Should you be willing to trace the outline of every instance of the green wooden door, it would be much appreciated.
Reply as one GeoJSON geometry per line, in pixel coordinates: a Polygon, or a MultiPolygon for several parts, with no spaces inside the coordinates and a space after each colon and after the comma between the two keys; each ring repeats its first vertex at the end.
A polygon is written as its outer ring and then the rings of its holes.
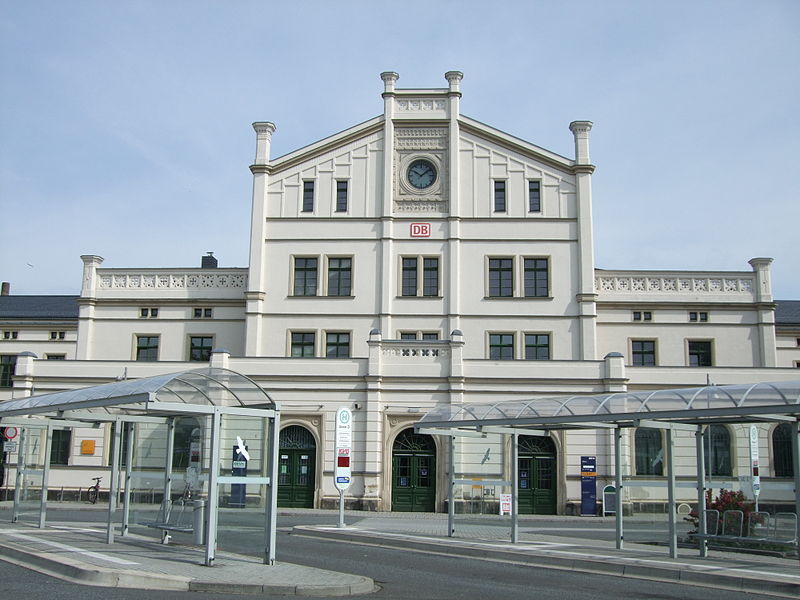
{"type": "Polygon", "coordinates": [[[291,426],[282,430],[280,434],[280,443],[278,473],[278,507],[309,508],[314,507],[316,450],[314,438],[310,432],[301,426],[291,426]]]}
{"type": "Polygon", "coordinates": [[[519,496],[518,505],[520,514],[556,514],[557,491],[556,486],[556,450],[552,439],[548,437],[520,436],[519,443],[518,463],[519,471],[519,496]]]}
{"type": "Polygon", "coordinates": [[[397,438],[393,447],[392,462],[392,510],[400,512],[431,512],[435,510],[436,489],[435,484],[436,480],[435,473],[436,460],[435,445],[430,436],[415,434],[411,428],[400,433],[397,438]]]}

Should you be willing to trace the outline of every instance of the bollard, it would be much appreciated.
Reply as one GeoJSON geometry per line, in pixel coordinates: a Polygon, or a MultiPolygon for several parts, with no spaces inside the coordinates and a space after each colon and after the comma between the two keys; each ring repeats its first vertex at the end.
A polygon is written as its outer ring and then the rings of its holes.
{"type": "Polygon", "coordinates": [[[202,499],[197,499],[193,501],[193,540],[195,545],[203,545],[205,542],[205,514],[206,500],[202,499]]]}

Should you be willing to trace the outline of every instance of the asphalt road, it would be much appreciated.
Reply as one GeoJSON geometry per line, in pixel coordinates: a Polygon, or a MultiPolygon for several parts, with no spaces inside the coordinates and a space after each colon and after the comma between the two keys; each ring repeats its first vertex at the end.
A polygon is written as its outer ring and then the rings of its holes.
{"type": "MultiPolygon", "coordinates": [[[[522,565],[376,547],[339,541],[310,538],[291,534],[291,526],[298,524],[333,524],[331,515],[306,514],[280,517],[277,545],[278,559],[282,561],[368,576],[381,586],[381,590],[364,598],[379,600],[418,600],[432,598],[439,600],[462,600],[471,598],[573,600],[639,599],[726,600],[765,600],[773,596],[740,593],[722,590],[531,567],[522,565]]],[[[0,561],[0,576],[5,597],[33,600],[115,599],[142,598],[143,591],[95,588],[62,582],[0,561]]],[[[219,549],[244,554],[260,555],[263,550],[263,529],[247,522],[243,515],[241,519],[234,517],[219,532],[219,549]]],[[[160,592],[146,592],[147,597],[213,600],[240,599],[244,596],[200,593],[160,592]]],[[[60,520],[103,520],[105,514],[98,511],[61,511],[51,516],[60,520]]],[[[146,534],[152,530],[136,528],[135,533],[146,534]]]]}

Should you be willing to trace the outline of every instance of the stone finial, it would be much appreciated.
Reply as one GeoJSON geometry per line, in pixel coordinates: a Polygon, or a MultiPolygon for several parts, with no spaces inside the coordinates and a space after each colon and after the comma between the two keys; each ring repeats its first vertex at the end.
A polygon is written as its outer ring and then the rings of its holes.
{"type": "Polygon", "coordinates": [[[395,86],[396,82],[399,78],[399,74],[391,71],[381,72],[381,79],[384,81],[385,87],[384,93],[393,93],[395,90],[395,86]]]}
{"type": "Polygon", "coordinates": [[[589,131],[591,131],[593,124],[591,121],[574,121],[570,123],[569,127],[573,134],[575,139],[575,160],[577,164],[584,165],[590,164],[589,151],[589,131]]]}
{"type": "Polygon", "coordinates": [[[449,92],[460,92],[460,83],[463,78],[463,73],[459,71],[448,71],[444,75],[449,84],[450,88],[449,92]]]}
{"type": "Polygon", "coordinates": [[[276,131],[276,126],[271,122],[255,122],[252,125],[257,134],[256,147],[256,153],[255,164],[266,164],[269,160],[270,147],[272,134],[276,131]]]}

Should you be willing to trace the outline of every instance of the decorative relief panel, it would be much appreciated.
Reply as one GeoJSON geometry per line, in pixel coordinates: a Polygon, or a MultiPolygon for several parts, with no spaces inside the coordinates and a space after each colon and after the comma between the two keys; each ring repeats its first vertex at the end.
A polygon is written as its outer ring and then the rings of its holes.
{"type": "Polygon", "coordinates": [[[116,274],[101,274],[98,280],[100,289],[176,289],[245,288],[247,281],[246,274],[242,273],[221,272],[222,273],[186,273],[152,274],[126,273],[116,274]]]}
{"type": "Polygon", "coordinates": [[[647,276],[617,276],[603,275],[595,278],[595,289],[600,292],[621,293],[702,293],[725,294],[752,294],[754,286],[754,279],[746,277],[727,278],[717,277],[669,277],[647,276]]]}
{"type": "Polygon", "coordinates": [[[422,347],[417,348],[413,347],[393,347],[389,348],[385,347],[382,350],[382,355],[387,356],[405,358],[444,358],[450,356],[450,348],[438,348],[422,347]]]}
{"type": "Polygon", "coordinates": [[[393,186],[394,192],[394,211],[406,213],[446,213],[448,209],[448,182],[449,178],[448,161],[448,127],[396,127],[395,135],[393,186]],[[407,171],[411,162],[417,159],[424,159],[436,166],[437,178],[433,185],[425,189],[416,189],[407,181],[407,171]]]}
{"type": "Polygon", "coordinates": [[[446,108],[446,101],[442,99],[414,98],[410,98],[408,99],[399,99],[396,103],[397,110],[401,112],[438,111],[444,111],[446,108]]]}

